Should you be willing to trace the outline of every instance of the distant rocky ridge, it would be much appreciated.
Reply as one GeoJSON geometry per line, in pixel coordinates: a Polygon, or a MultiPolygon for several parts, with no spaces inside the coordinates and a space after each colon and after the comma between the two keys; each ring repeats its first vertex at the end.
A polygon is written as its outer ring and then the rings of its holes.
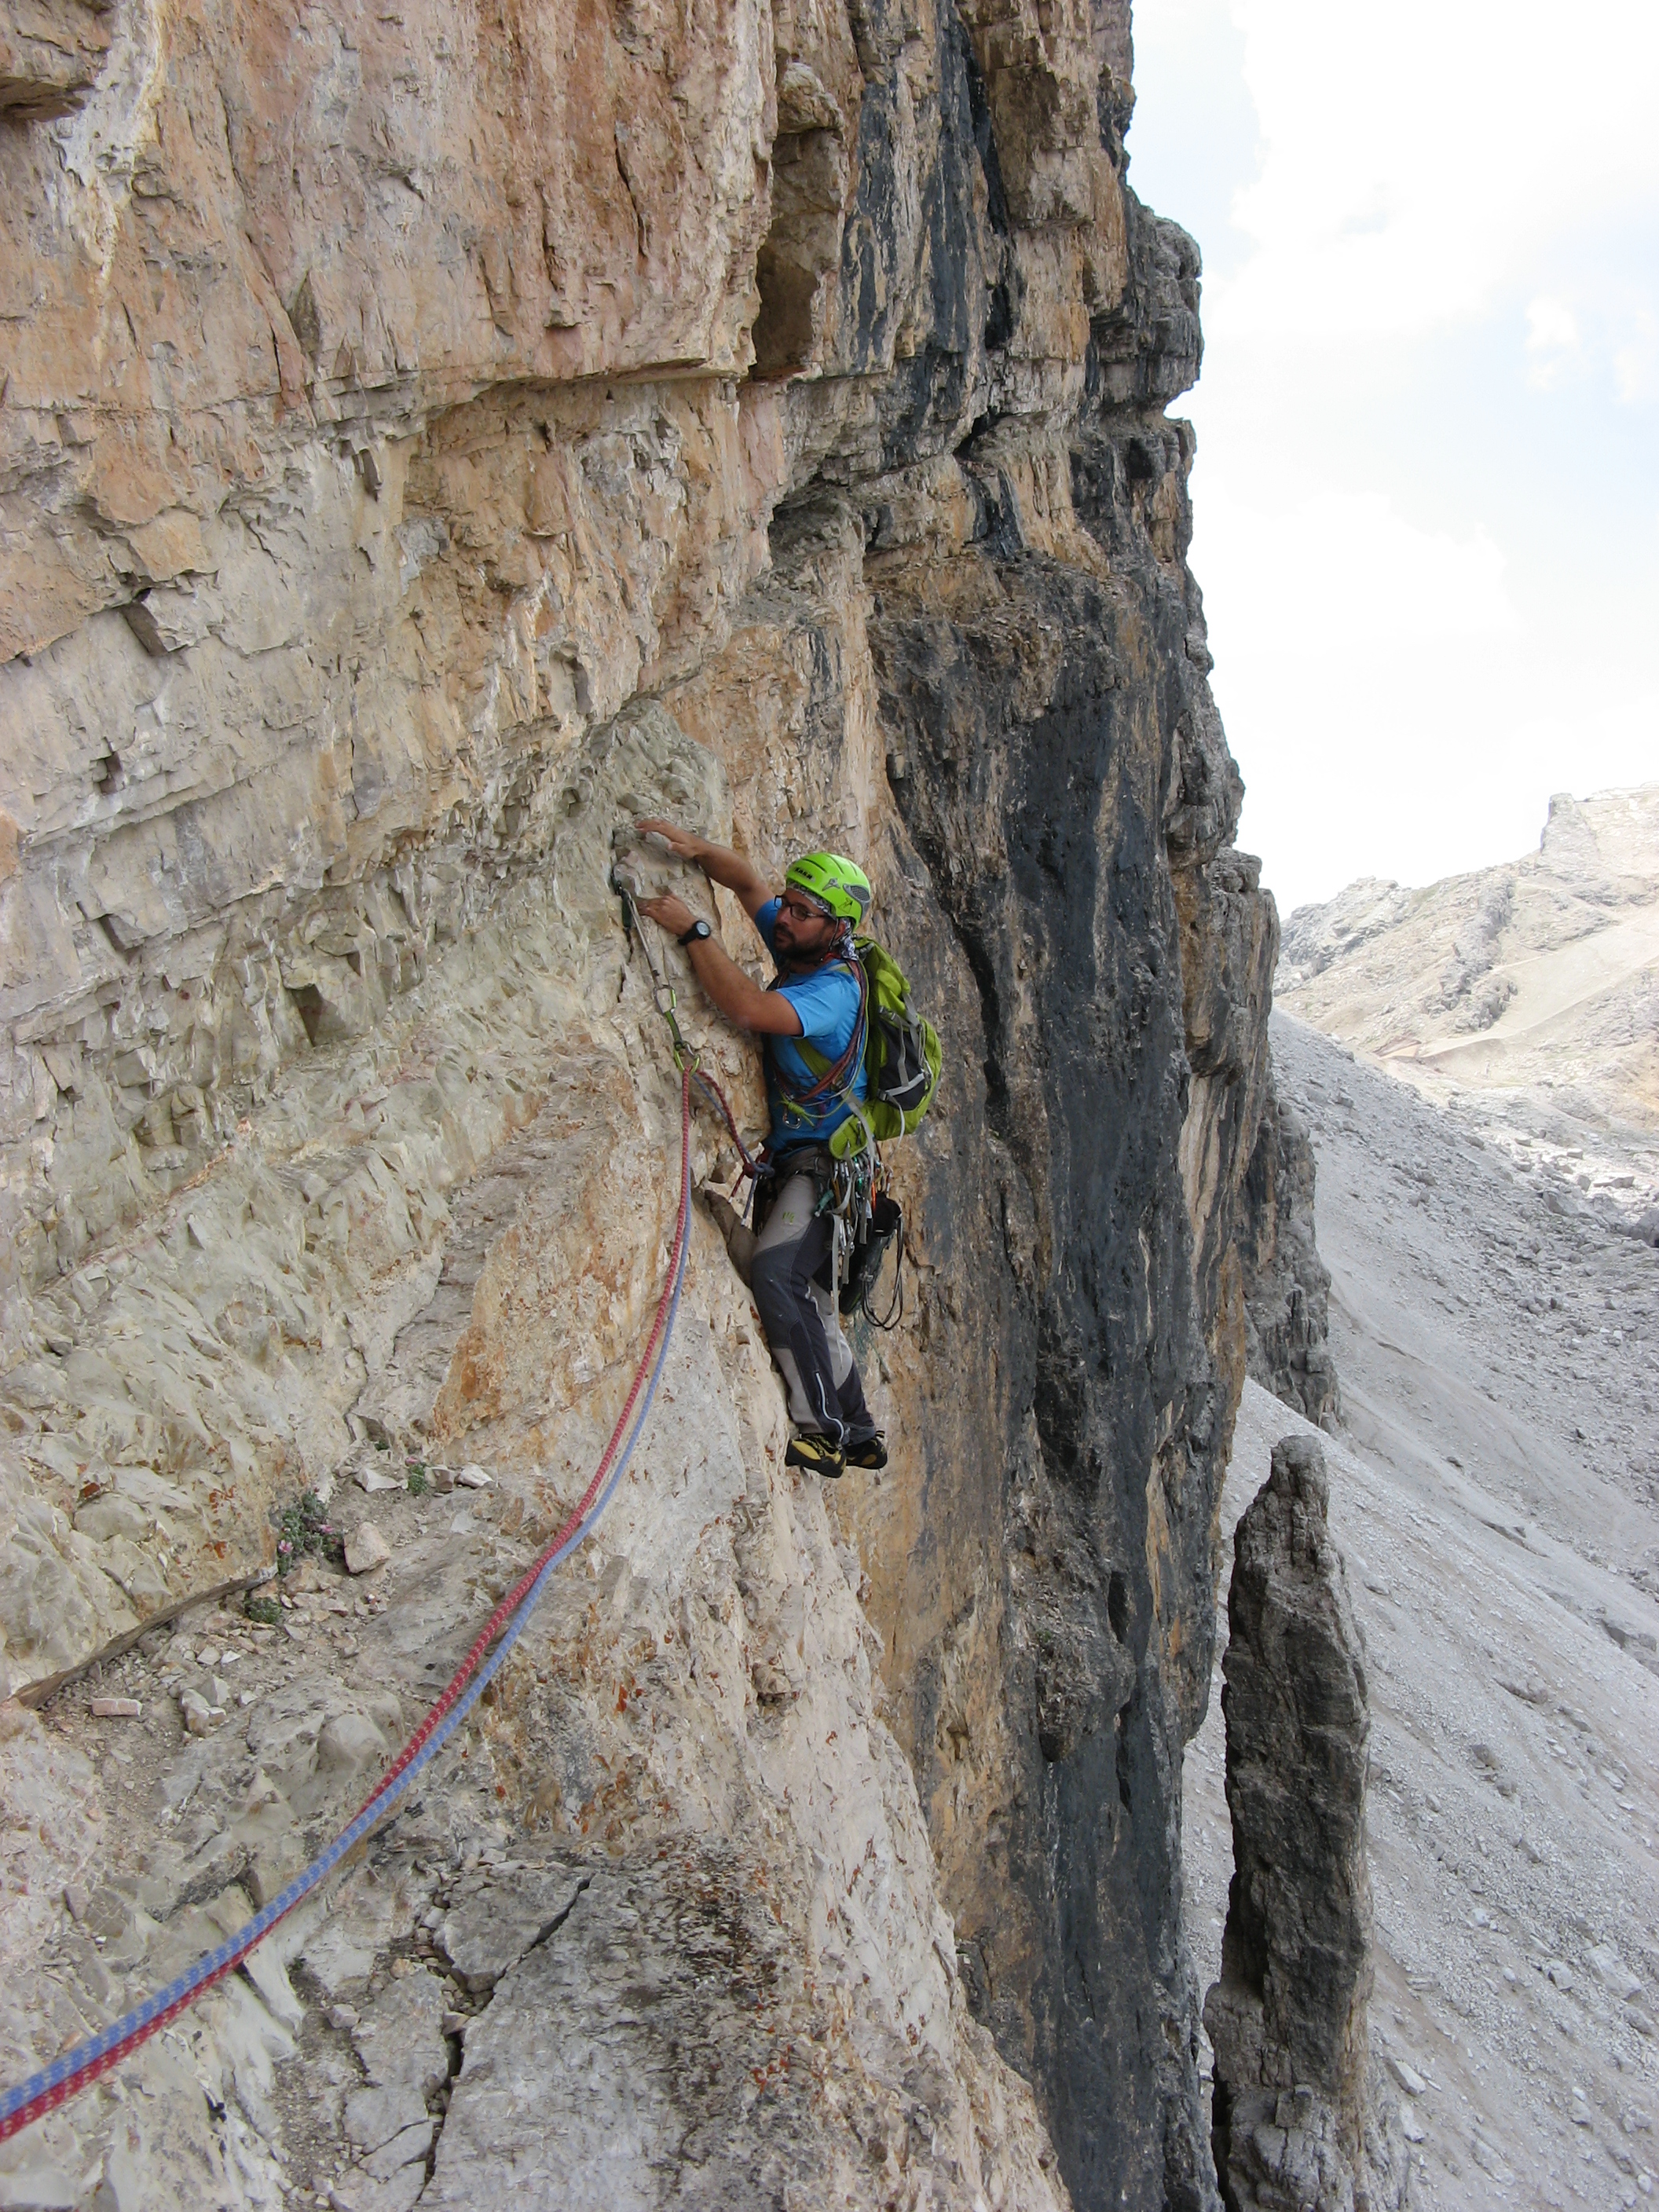
{"type": "MultiPolygon", "coordinates": [[[[535,2155],[547,2179],[607,2156],[610,2202],[898,2203],[1212,2207],[1195,1990],[1181,1932],[1180,1748],[1204,1711],[1214,1627],[1215,1505],[1254,1326],[1306,1378],[1315,1322],[1294,1304],[1273,1208],[1300,1180],[1288,1137],[1246,1188],[1271,1093],[1266,1036],[1277,921],[1248,855],[1187,550],[1191,432],[1164,412],[1199,369],[1198,251],[1127,189],[1127,4],[441,5],[329,12],[130,3],[11,13],[0,36],[0,1011],[1,1665],[15,1687],[262,1558],[307,1486],[357,1523],[366,1452],[393,1468],[384,1604],[330,1579],[260,1645],[240,1618],[155,1647],[128,1765],[71,1700],[6,1723],[18,1859],[1,1937],[0,2053],[9,2076],[137,1992],[338,1814],[362,1755],[419,1711],[437,1667],[579,1492],[638,1351],[672,1224],[678,1093],[606,879],[617,830],[643,810],[681,816],[777,868],[804,845],[849,848],[871,870],[881,927],[946,1037],[945,1091],[926,1138],[895,1155],[917,1276],[903,1329],[867,1354],[893,1463],[826,1498],[783,1471],[776,1382],[712,1225],[698,1217],[674,1374],[641,1471],[477,1735],[294,1954],[301,1992],[236,1981],[194,2014],[186,2092],[161,2045],[129,2076],[163,2094],[73,2106],[41,2135],[53,2169],[144,2201],[275,2202],[279,2167],[380,2212],[535,2155]],[[720,2158],[685,2119],[707,2100],[698,1979],[653,1952],[653,2124],[630,2136],[603,2096],[571,2117],[505,2071],[504,2027],[580,1985],[595,2044],[633,2033],[635,1992],[605,1978],[605,1907],[678,1925],[745,2024],[720,2158]],[[484,2007],[447,1929],[481,1866],[514,1926],[552,1881],[589,1900],[509,1962],[484,2007]],[[485,1502],[429,1519],[401,1474],[462,1459],[488,1468],[485,1502]],[[417,2064],[386,2057],[395,1982],[422,2022],[417,2064]],[[59,1902],[95,1869],[101,1950],[59,1902]]],[[[751,1053],[683,992],[681,1008],[752,1133],[762,1110],[751,1053]]],[[[698,1176],[732,1166],[723,1134],[699,1123],[698,1176]]],[[[739,957],[757,948],[727,900],[708,911],[739,957]]]]}
{"type": "Polygon", "coordinates": [[[1373,1057],[1477,1126],[1571,1204],[1588,1203],[1612,1226],[1659,1243],[1659,783],[1578,799],[1558,794],[1535,855],[1416,890],[1370,879],[1353,884],[1330,902],[1298,909],[1285,924],[1276,985],[1279,1004],[1324,1032],[1373,1057]]]}

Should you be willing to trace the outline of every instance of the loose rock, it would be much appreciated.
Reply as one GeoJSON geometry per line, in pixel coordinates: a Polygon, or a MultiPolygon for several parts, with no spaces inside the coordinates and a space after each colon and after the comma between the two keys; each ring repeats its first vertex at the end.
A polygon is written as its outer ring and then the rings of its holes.
{"type": "Polygon", "coordinates": [[[391,1547],[373,1522],[361,1522],[345,1539],[344,1557],[348,1570],[354,1577],[367,1574],[385,1565],[391,1558],[391,1547]]]}

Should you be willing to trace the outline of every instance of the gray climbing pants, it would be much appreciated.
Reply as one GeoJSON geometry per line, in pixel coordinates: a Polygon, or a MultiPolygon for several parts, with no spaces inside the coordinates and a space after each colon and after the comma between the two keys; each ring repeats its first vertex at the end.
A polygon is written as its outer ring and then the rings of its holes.
{"type": "Polygon", "coordinates": [[[834,1280],[834,1224],[829,1214],[817,1214],[817,1183],[812,1172],[792,1174],[783,1182],[754,1247],[749,1279],[771,1352],[786,1382],[792,1417],[799,1430],[823,1435],[838,1446],[863,1441],[875,1433],[853,1352],[842,1329],[834,1280]]]}

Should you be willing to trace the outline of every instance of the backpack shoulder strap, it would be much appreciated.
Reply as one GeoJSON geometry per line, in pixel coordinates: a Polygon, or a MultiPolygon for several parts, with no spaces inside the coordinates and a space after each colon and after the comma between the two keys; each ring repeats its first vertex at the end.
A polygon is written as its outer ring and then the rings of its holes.
{"type": "Polygon", "coordinates": [[[804,1036],[785,1039],[793,1044],[811,1069],[819,1070],[812,1085],[804,1091],[792,1089],[775,1060],[780,1089],[789,1103],[804,1109],[813,1105],[844,1089],[864,1056],[867,1034],[868,986],[862,961],[854,954],[845,954],[825,964],[846,967],[855,981],[859,994],[859,1012],[848,1047],[832,1065],[804,1036]]]}

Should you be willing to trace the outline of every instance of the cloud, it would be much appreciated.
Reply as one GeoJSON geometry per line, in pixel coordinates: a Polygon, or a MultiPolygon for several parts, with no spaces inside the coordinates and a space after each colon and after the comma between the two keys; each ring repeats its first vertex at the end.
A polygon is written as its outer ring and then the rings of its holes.
{"type": "Polygon", "coordinates": [[[1206,479],[1200,501],[1194,557],[1203,571],[1229,579],[1224,609],[1212,608],[1212,623],[1218,638],[1256,641],[1249,650],[1279,650],[1287,629],[1311,640],[1355,646],[1455,637],[1486,638],[1513,632],[1520,620],[1504,587],[1504,556],[1492,538],[1480,529],[1464,538],[1419,527],[1401,514],[1381,493],[1324,489],[1276,510],[1236,498],[1226,483],[1206,479]]]}
{"type": "Polygon", "coordinates": [[[1613,362],[1615,386],[1620,399],[1626,404],[1640,404],[1659,398],[1659,318],[1650,307],[1638,307],[1628,319],[1628,337],[1613,349],[1613,362]]]}
{"type": "Polygon", "coordinates": [[[1283,911],[1367,874],[1417,884],[1522,853],[1534,844],[1549,793],[1635,783],[1659,773],[1659,696],[1629,687],[1612,655],[1587,663],[1567,615],[1540,625],[1516,606],[1503,550],[1484,529],[1459,532],[1421,527],[1378,495],[1316,491],[1276,508],[1234,495],[1224,481],[1200,487],[1194,558],[1206,590],[1216,694],[1248,790],[1240,841],[1260,854],[1283,911]]]}
{"type": "Polygon", "coordinates": [[[1137,0],[1133,183],[1159,210],[1194,225],[1206,254],[1206,375],[1189,404],[1199,434],[1192,565],[1205,590],[1218,700],[1249,790],[1241,831],[1286,908],[1367,873],[1419,883],[1528,849],[1552,791],[1624,785],[1659,775],[1659,723],[1649,646],[1659,580],[1659,6],[1585,0],[1567,16],[1536,0],[1401,0],[1388,9],[1332,7],[1328,0],[1137,0]]]}
{"type": "Polygon", "coordinates": [[[1659,71],[1659,10],[1643,0],[1580,0],[1569,20],[1541,0],[1399,0],[1389,9],[1333,7],[1328,0],[1231,0],[1230,16],[1243,35],[1244,76],[1260,121],[1261,167],[1234,195],[1232,220],[1251,240],[1255,252],[1211,300],[1213,329],[1263,335],[1291,325],[1332,335],[1406,334],[1482,315],[1589,216],[1659,208],[1659,133],[1651,122],[1659,71]]]}
{"type": "Polygon", "coordinates": [[[1529,357],[1528,381],[1534,389],[1547,391],[1557,389],[1580,363],[1582,343],[1577,319],[1568,302],[1558,297],[1540,295],[1529,302],[1527,310],[1528,332],[1525,349],[1529,357]]]}

